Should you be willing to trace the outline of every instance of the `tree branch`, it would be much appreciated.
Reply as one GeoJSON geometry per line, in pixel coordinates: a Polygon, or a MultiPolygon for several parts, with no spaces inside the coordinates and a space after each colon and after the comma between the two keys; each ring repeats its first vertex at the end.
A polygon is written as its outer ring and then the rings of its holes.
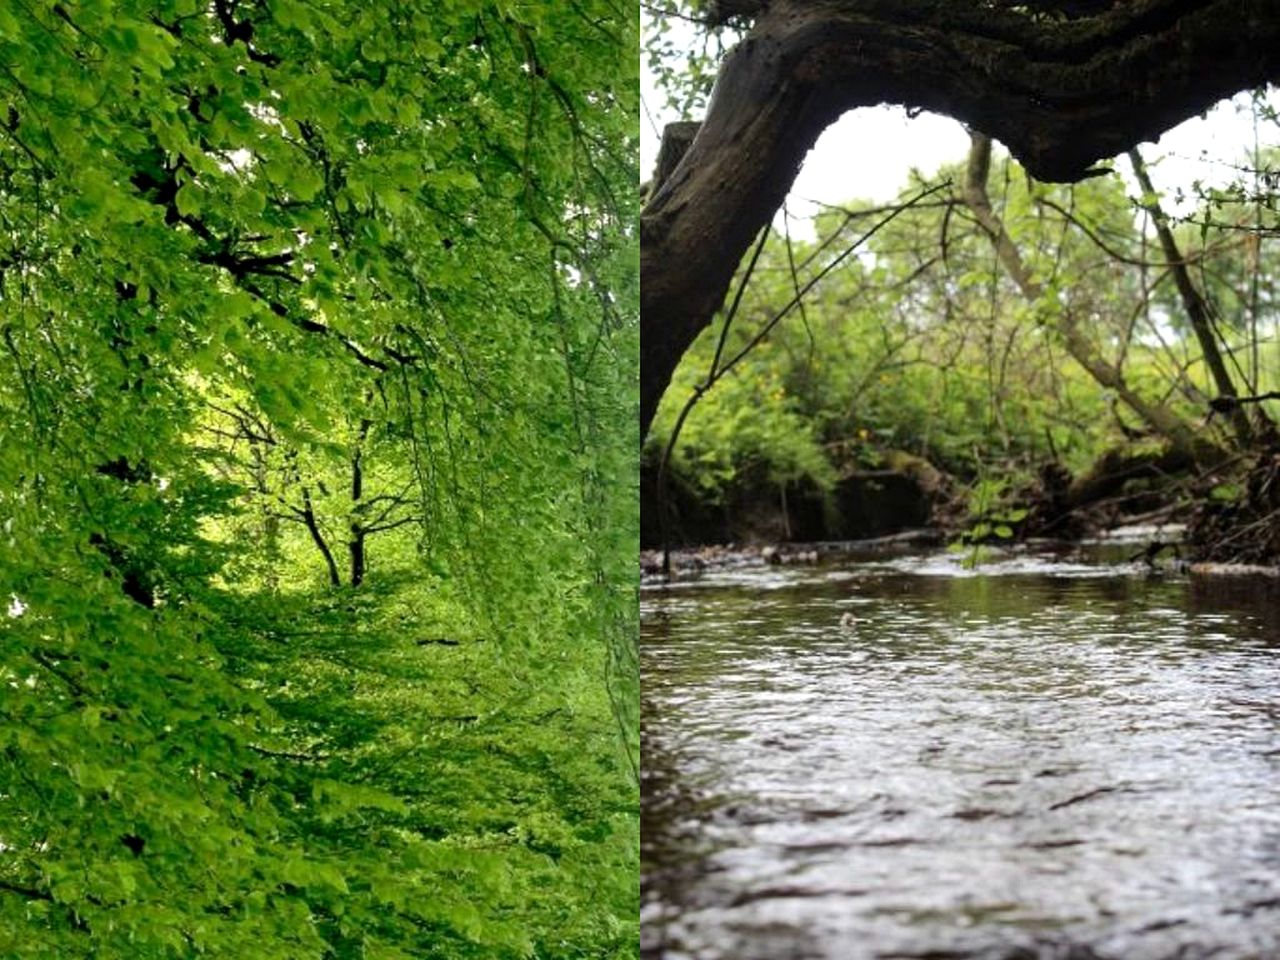
{"type": "Polygon", "coordinates": [[[1112,157],[1204,110],[1221,98],[1280,77],[1280,19],[1273,0],[1129,0],[1107,7],[1089,2],[1089,15],[1070,19],[1072,3],[1033,4],[1043,14],[1055,10],[1066,17],[1035,16],[973,0],[772,0],[723,63],[706,118],[687,154],[642,212],[642,430],[647,428],[678,360],[718,309],[742,256],[786,195],[806,154],[824,128],[850,108],[887,102],[944,113],[1001,140],[1034,178],[1069,182],[1087,177],[1097,160],[1112,157]]]}

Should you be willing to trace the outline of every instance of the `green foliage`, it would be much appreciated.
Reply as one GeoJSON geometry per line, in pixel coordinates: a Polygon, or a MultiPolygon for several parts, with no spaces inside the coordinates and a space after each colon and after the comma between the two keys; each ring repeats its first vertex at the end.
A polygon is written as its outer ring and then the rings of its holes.
{"type": "Polygon", "coordinates": [[[0,955],[17,958],[306,957],[606,957],[634,955],[638,938],[635,637],[637,296],[634,23],[608,3],[430,6],[169,1],[8,6],[0,10],[4,111],[0,112],[0,599],[0,681],[0,955]]]}
{"type": "Polygon", "coordinates": [[[685,120],[691,119],[704,108],[711,93],[720,64],[725,54],[740,38],[740,24],[719,24],[709,15],[714,4],[700,0],[658,0],[644,6],[643,52],[648,70],[667,97],[666,105],[685,120]]]}
{"type": "Polygon", "coordinates": [[[993,476],[982,473],[965,492],[967,514],[961,534],[948,548],[953,552],[965,554],[963,561],[966,567],[975,568],[989,558],[988,544],[1011,540],[1015,535],[1017,525],[1028,516],[1028,509],[1017,505],[1017,491],[1011,478],[1004,476],[993,476]]]}
{"type": "MultiPolygon", "coordinates": [[[[812,289],[802,304],[700,399],[685,423],[671,461],[676,479],[714,501],[742,483],[806,481],[827,490],[844,471],[878,466],[892,449],[921,455],[968,483],[989,476],[997,463],[1011,491],[1031,485],[1036,465],[1054,459],[1079,472],[1128,434],[1154,431],[1125,400],[1127,394],[1222,441],[1221,422],[1204,422],[1207,377],[1154,237],[1145,234],[1119,178],[1095,179],[1069,187],[1033,183],[1010,160],[995,161],[987,191],[1038,296],[1018,285],[963,200],[964,166],[944,167],[930,181],[954,186],[900,212],[812,289]],[[1098,375],[1113,370],[1114,383],[1098,375]]],[[[728,335],[728,357],[751,341],[803,287],[888,214],[883,206],[853,203],[817,217],[812,238],[793,242],[776,230],[771,234],[728,335]]],[[[1252,278],[1263,277],[1251,309],[1266,311],[1273,302],[1268,271],[1231,275],[1225,263],[1244,241],[1227,225],[1209,233],[1205,253],[1221,257],[1196,278],[1206,283],[1209,296],[1225,304],[1247,293],[1252,278]]],[[[664,449],[683,403],[706,378],[720,335],[719,324],[700,339],[681,365],[656,420],[647,456],[655,460],[664,449]]],[[[973,539],[1006,538],[1016,530],[1016,521],[974,494],[973,539]]],[[[1249,330],[1248,310],[1239,307],[1236,330],[1249,330]]],[[[902,192],[899,204],[920,191],[918,182],[902,192]]],[[[1258,366],[1271,354],[1263,337],[1258,366]]],[[[1228,344],[1242,357],[1247,351],[1238,340],[1228,344]]],[[[1253,325],[1265,334],[1270,319],[1253,325]]]]}
{"type": "MultiPolygon", "coordinates": [[[[806,482],[826,491],[836,482],[835,470],[822,447],[814,422],[807,418],[797,398],[789,396],[774,370],[755,368],[748,372],[731,371],[699,404],[695,415],[686,422],[670,465],[675,475],[694,485],[709,500],[714,502],[742,476],[757,478],[762,474],[771,485],[783,486],[806,482]]],[[[678,412],[673,403],[665,403],[651,433],[651,449],[656,456],[661,449],[656,440],[666,441],[678,412]]],[[[669,395],[681,397],[694,387],[691,381],[704,375],[690,362],[681,366],[669,395]]],[[[693,356],[705,356],[700,340],[693,356]]],[[[717,331],[707,331],[705,338],[718,336],[717,331]]]]}

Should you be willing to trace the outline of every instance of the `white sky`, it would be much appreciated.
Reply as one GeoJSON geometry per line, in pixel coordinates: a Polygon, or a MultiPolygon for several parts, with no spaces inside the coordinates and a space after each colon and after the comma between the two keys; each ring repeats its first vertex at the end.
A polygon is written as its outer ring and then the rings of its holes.
{"type": "MultiPolygon", "coordinates": [[[[819,209],[813,202],[839,204],[854,200],[891,201],[905,185],[912,166],[929,175],[944,163],[963,161],[968,149],[968,137],[958,122],[928,112],[909,120],[903,108],[882,106],[851,111],[826,130],[808,157],[787,201],[791,216],[811,216],[819,209]]],[[[1165,195],[1165,208],[1176,214],[1189,213],[1194,206],[1191,183],[1219,184],[1229,180],[1254,145],[1254,128],[1248,93],[1223,102],[1202,118],[1194,118],[1165,133],[1157,145],[1143,148],[1156,187],[1165,195]],[[1174,202],[1173,193],[1179,186],[1189,197],[1181,209],[1174,202]]],[[[655,88],[653,75],[642,69],[644,113],[642,117],[641,168],[645,180],[651,174],[659,146],[661,126],[677,117],[662,110],[666,98],[655,88]]],[[[1276,126],[1262,127],[1263,146],[1275,140],[1276,126]]],[[[1133,190],[1128,163],[1124,160],[1114,165],[1120,170],[1133,190]]]]}

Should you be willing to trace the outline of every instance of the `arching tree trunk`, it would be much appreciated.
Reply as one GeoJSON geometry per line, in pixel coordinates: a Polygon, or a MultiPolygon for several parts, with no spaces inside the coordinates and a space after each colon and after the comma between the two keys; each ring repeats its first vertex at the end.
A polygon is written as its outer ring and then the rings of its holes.
{"type": "Polygon", "coordinates": [[[754,237],[779,207],[803,159],[823,129],[849,108],[890,102],[946,113],[1002,141],[1033,176],[1044,181],[1078,181],[1097,160],[1119,154],[1227,96],[1280,76],[1280,7],[1275,0],[1119,0],[1113,5],[1093,4],[1077,19],[1044,12],[1065,4],[1031,3],[1003,10],[977,0],[774,0],[768,3],[735,2],[731,15],[755,17],[751,30],[723,63],[705,120],[683,160],[655,193],[642,214],[642,429],[646,432],[678,360],[718,309],[737,265],[754,237]]]}

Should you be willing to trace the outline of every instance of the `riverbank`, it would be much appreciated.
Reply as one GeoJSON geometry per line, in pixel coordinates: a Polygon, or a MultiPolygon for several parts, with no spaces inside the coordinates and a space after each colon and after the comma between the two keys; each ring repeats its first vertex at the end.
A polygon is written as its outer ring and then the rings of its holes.
{"type": "Polygon", "coordinates": [[[1160,452],[1114,450],[1076,477],[1054,462],[1045,464],[1020,482],[961,482],[918,457],[894,451],[884,469],[847,471],[831,490],[804,483],[780,486],[765,476],[746,472],[730,487],[713,495],[687,484],[669,481],[662,496],[655,468],[642,466],[642,568],[650,573],[670,569],[662,554],[671,551],[676,568],[685,570],[752,563],[785,564],[813,562],[831,555],[905,545],[1002,546],[1039,543],[1078,544],[1148,528],[1157,531],[1141,544],[1147,562],[1211,571],[1225,568],[1280,572],[1280,454],[1270,451],[1199,471],[1160,452]]]}
{"type": "MultiPolygon", "coordinates": [[[[1064,557],[1075,553],[1110,563],[1119,572],[1223,578],[1241,577],[1280,580],[1280,565],[1188,558],[1187,527],[1180,524],[1144,524],[1117,527],[1094,536],[1075,540],[1034,539],[998,546],[952,548],[958,562],[980,568],[982,564],[1016,555],[1064,557]]],[[[697,579],[709,571],[749,570],[770,567],[801,567],[849,561],[875,561],[910,555],[948,544],[945,530],[924,528],[876,538],[805,543],[743,544],[734,543],[672,549],[666,558],[661,550],[641,551],[642,582],[697,579]]]]}

